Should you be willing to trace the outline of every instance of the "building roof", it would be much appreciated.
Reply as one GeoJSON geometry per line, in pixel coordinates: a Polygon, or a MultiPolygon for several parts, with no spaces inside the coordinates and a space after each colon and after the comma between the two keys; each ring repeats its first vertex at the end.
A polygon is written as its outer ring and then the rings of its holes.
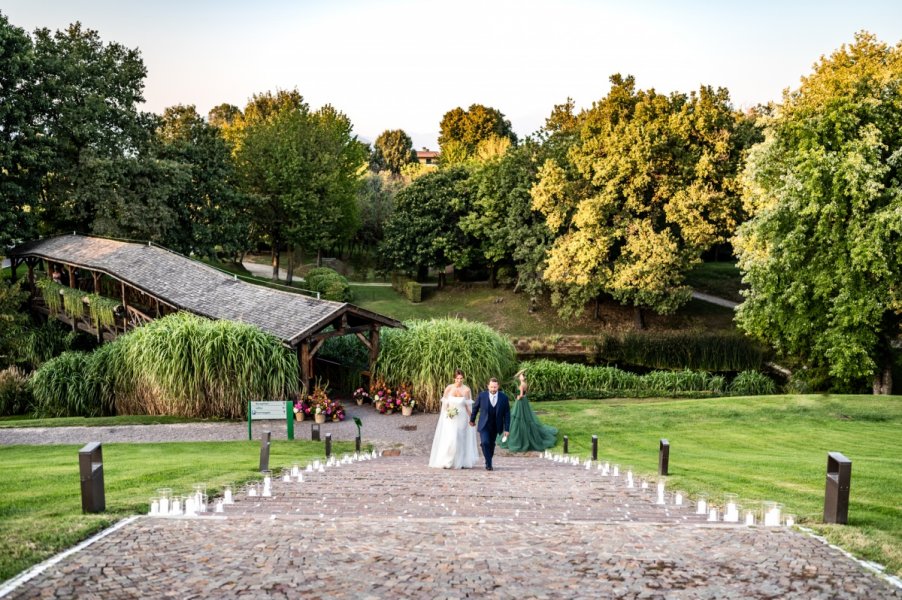
{"type": "Polygon", "coordinates": [[[415,152],[418,158],[434,158],[439,157],[440,153],[436,151],[424,150],[415,152]]]}
{"type": "Polygon", "coordinates": [[[93,271],[102,272],[176,308],[211,318],[245,322],[255,325],[292,345],[320,330],[346,313],[387,326],[401,326],[400,322],[347,303],[328,301],[248,283],[201,263],[157,246],[78,235],[65,235],[19,245],[10,252],[11,257],[37,257],[93,271]]]}

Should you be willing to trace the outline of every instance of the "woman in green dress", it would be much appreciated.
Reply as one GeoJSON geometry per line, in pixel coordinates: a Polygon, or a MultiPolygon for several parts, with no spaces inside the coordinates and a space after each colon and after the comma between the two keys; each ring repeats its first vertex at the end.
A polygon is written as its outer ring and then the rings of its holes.
{"type": "Polygon", "coordinates": [[[516,402],[511,411],[509,436],[505,441],[500,435],[497,444],[512,452],[542,451],[555,445],[558,431],[556,428],[544,425],[539,421],[532,409],[526,396],[528,388],[524,372],[521,371],[515,375],[519,380],[519,392],[516,402]]]}

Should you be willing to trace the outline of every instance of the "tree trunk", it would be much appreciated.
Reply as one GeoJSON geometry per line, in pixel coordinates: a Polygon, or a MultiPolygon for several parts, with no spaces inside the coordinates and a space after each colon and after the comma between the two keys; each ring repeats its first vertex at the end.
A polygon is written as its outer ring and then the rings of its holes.
{"type": "Polygon", "coordinates": [[[873,395],[891,395],[893,386],[892,377],[892,365],[890,361],[886,361],[881,372],[875,374],[873,382],[873,395]]]}
{"type": "Polygon", "coordinates": [[[634,324],[637,330],[644,330],[646,327],[645,323],[644,314],[642,307],[636,306],[634,308],[634,324]]]}
{"type": "Polygon", "coordinates": [[[423,282],[427,279],[428,275],[428,266],[422,265],[417,268],[416,282],[423,282]]]}
{"type": "Polygon", "coordinates": [[[279,274],[280,254],[277,246],[273,244],[271,251],[271,262],[273,270],[272,273],[272,281],[279,281],[279,274]]]}
{"type": "Polygon", "coordinates": [[[443,270],[439,272],[438,285],[438,289],[442,289],[445,287],[446,281],[446,274],[443,270]]]}
{"type": "Polygon", "coordinates": [[[295,261],[294,252],[294,246],[289,245],[288,250],[288,261],[286,279],[286,284],[290,286],[293,280],[293,273],[295,261]]]}
{"type": "Polygon", "coordinates": [[[600,316],[600,298],[596,295],[594,306],[594,318],[595,320],[599,320],[600,316]]]}
{"type": "Polygon", "coordinates": [[[317,259],[316,264],[318,268],[323,266],[322,265],[322,250],[321,248],[317,248],[317,259]]]}
{"type": "Polygon", "coordinates": [[[493,264],[490,266],[489,277],[489,284],[491,289],[495,289],[497,286],[497,265],[493,264]]]}

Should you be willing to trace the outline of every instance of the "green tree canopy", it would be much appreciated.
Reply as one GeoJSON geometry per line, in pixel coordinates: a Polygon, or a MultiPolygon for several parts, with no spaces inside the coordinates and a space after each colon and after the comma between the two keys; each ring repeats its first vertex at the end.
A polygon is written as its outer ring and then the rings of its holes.
{"type": "Polygon", "coordinates": [[[385,270],[397,270],[415,274],[421,279],[425,278],[429,268],[444,268],[449,265],[463,267],[468,265],[475,252],[475,241],[458,227],[461,218],[472,210],[471,190],[468,171],[460,166],[432,172],[417,179],[395,196],[395,210],[385,227],[385,237],[379,252],[385,270]]]}
{"type": "Polygon", "coordinates": [[[475,156],[480,143],[493,137],[506,138],[512,143],[517,143],[517,138],[510,123],[499,110],[478,104],[473,104],[466,111],[459,107],[453,109],[445,113],[440,123],[440,134],[438,140],[443,157],[449,150],[448,145],[453,141],[463,146],[466,156],[475,156]]]}
{"type": "MultiPolygon", "coordinates": [[[[547,160],[532,191],[534,208],[544,213],[549,229],[562,232],[553,243],[544,275],[553,291],[552,299],[564,316],[576,314],[590,300],[604,293],[636,308],[637,323],[641,328],[643,307],[663,314],[673,312],[690,298],[691,291],[683,282],[685,272],[698,262],[701,252],[731,236],[740,216],[737,174],[751,127],[746,118],[732,110],[727,90],[702,87],[697,93],[662,95],[653,90],[637,91],[633,77],[612,76],[610,94],[579,115],[579,134],[563,160],[547,160]]],[[[565,134],[573,124],[566,118],[567,106],[557,111],[552,133],[565,134]]]]}
{"type": "Polygon", "coordinates": [[[413,148],[413,143],[411,139],[403,130],[387,130],[378,136],[374,143],[372,163],[376,170],[387,170],[396,175],[400,174],[404,166],[416,161],[416,153],[413,148]]]}
{"type": "Polygon", "coordinates": [[[767,119],[765,141],[752,150],[745,172],[744,200],[752,218],[739,229],[734,243],[749,291],[738,313],[738,323],[744,330],[774,345],[783,355],[800,358],[804,365],[821,371],[848,385],[872,376],[874,393],[891,393],[891,342],[899,336],[902,313],[902,46],[889,47],[868,33],[859,33],[853,43],[820,60],[798,90],[786,94],[772,118],[767,119]]]}

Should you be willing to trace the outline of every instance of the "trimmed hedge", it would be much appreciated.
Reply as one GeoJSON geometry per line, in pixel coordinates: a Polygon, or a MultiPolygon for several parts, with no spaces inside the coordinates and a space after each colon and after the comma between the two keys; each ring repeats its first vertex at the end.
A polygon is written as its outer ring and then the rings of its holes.
{"type": "Polygon", "coordinates": [[[325,267],[310,269],[305,278],[306,286],[313,291],[319,292],[322,299],[343,302],[350,302],[353,298],[352,292],[347,279],[331,268],[325,267]]]}

